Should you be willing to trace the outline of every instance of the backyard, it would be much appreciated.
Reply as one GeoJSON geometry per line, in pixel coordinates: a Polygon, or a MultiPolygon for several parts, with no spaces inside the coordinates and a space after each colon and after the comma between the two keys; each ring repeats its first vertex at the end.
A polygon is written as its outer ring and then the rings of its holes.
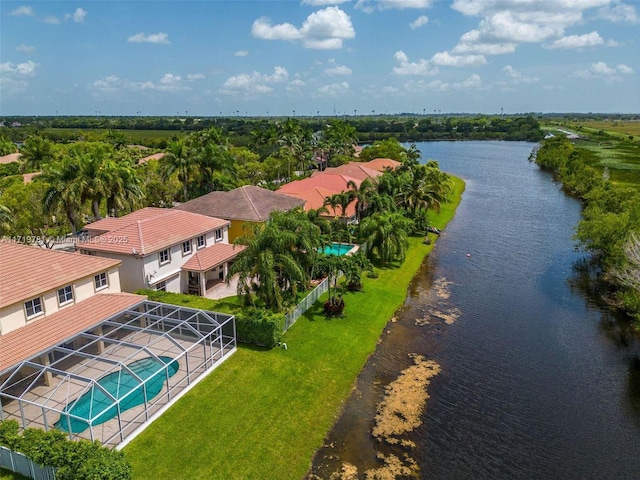
{"type": "MultiPolygon", "coordinates": [[[[404,301],[408,285],[433,245],[426,245],[414,236],[404,264],[375,269],[379,276],[375,279],[364,278],[364,291],[357,293],[344,292],[345,317],[327,320],[322,313],[322,301],[318,302],[283,336],[288,348],[262,349],[241,344],[234,355],[186,395],[124,449],[132,465],[135,479],[151,478],[300,479],[308,471],[312,457],[334,422],[368,356],[373,352],[385,325],[404,301]]],[[[444,204],[439,214],[431,214],[433,227],[443,228],[453,216],[464,189],[464,181],[455,178],[455,190],[451,203],[444,204]]],[[[238,305],[232,299],[197,306],[220,311],[234,310],[238,305]]],[[[165,295],[162,301],[171,302],[171,295],[165,295]]]]}

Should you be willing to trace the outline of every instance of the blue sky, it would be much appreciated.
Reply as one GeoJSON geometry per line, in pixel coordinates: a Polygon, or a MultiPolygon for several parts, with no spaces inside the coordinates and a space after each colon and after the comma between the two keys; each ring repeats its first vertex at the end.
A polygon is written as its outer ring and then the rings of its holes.
{"type": "Polygon", "coordinates": [[[494,113],[553,112],[640,112],[640,3],[628,0],[444,0],[151,1],[1,1],[0,6],[0,115],[187,115],[308,115],[445,112],[494,113]]]}

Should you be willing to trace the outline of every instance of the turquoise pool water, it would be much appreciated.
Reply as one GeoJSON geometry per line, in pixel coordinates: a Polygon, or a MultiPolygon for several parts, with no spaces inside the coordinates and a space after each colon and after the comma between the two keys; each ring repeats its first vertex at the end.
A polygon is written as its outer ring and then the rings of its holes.
{"type": "MultiPolygon", "coordinates": [[[[94,386],[79,398],[69,403],[65,408],[59,419],[54,425],[57,429],[72,433],[81,433],[89,427],[89,420],[94,427],[117,416],[118,411],[116,403],[98,387],[94,386]],[[74,415],[82,419],[71,417],[67,413],[74,415]]],[[[142,384],[126,370],[122,369],[102,377],[96,382],[114,398],[119,399],[130,393],[120,404],[121,412],[145,403],[144,392],[142,384]]],[[[173,376],[179,369],[179,363],[170,357],[160,356],[159,361],[151,357],[147,357],[130,363],[127,367],[134,373],[143,380],[147,379],[146,386],[147,400],[150,400],[159,394],[163,387],[166,379],[164,368],[167,364],[169,377],[173,376]]]]}
{"type": "Polygon", "coordinates": [[[332,244],[324,248],[323,253],[327,255],[335,255],[339,256],[344,255],[348,252],[356,245],[350,244],[332,243],[332,244]]]}

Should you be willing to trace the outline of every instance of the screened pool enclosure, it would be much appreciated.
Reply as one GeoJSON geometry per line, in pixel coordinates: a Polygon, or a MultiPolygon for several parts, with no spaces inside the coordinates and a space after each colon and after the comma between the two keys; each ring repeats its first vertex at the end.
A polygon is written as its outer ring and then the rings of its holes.
{"type": "Polygon", "coordinates": [[[138,304],[120,312],[31,358],[27,359],[0,373],[0,420],[16,419],[23,428],[36,427],[47,430],[55,428],[67,433],[72,439],[82,438],[97,440],[107,445],[118,445],[155,418],[207,373],[235,351],[236,343],[234,316],[143,300],[138,304]]]}

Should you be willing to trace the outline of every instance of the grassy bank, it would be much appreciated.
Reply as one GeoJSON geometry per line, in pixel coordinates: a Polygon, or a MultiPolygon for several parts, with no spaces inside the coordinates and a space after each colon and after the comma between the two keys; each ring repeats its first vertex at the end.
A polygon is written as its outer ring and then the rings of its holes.
{"type": "MultiPolygon", "coordinates": [[[[421,238],[412,238],[406,261],[398,268],[378,269],[378,279],[364,279],[364,291],[359,293],[345,293],[345,318],[328,320],[322,315],[320,302],[307,312],[284,337],[289,349],[276,348],[268,351],[243,346],[223,365],[207,377],[130,444],[125,451],[133,467],[135,479],[177,478],[203,479],[299,479],[309,470],[311,459],[334,422],[368,356],[373,352],[384,326],[405,299],[408,285],[433,245],[424,245],[421,238]]],[[[432,224],[442,229],[453,216],[465,184],[456,178],[456,195],[451,204],[444,205],[439,215],[433,215],[432,224]]],[[[200,308],[221,309],[226,306],[212,301],[209,306],[200,308]]]]}

